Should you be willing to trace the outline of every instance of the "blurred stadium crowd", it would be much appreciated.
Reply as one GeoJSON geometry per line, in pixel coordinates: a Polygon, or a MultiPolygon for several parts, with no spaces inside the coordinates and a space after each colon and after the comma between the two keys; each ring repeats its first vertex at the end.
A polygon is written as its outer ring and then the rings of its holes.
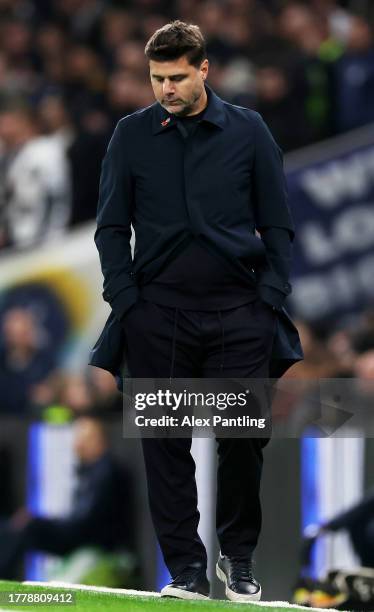
{"type": "Polygon", "coordinates": [[[374,121],[374,90],[373,5],[370,1],[302,0],[206,0],[139,0],[135,1],[83,0],[0,0],[0,185],[0,248],[28,247],[95,216],[100,165],[107,142],[119,118],[154,102],[144,56],[144,44],[154,30],[174,17],[199,24],[207,38],[210,63],[209,81],[214,90],[229,101],[254,108],[262,114],[282,149],[286,152],[374,121]],[[15,156],[15,148],[24,145],[21,153],[15,156]]]}

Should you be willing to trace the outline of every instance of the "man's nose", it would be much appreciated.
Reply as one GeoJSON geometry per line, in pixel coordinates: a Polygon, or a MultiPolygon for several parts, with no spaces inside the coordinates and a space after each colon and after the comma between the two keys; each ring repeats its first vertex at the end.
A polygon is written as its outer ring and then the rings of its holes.
{"type": "Polygon", "coordinates": [[[163,91],[164,95],[169,95],[175,93],[175,87],[174,83],[173,83],[167,79],[165,79],[163,83],[163,91]]]}

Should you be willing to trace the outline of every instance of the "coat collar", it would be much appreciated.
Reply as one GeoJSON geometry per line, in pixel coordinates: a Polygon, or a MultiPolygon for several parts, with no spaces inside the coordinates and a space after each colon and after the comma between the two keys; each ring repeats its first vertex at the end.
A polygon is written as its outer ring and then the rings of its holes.
{"type": "MultiPolygon", "coordinates": [[[[209,86],[205,84],[205,88],[208,96],[208,103],[202,121],[208,122],[222,129],[223,129],[226,121],[225,109],[223,100],[213,92],[213,91],[209,86]]],[[[160,133],[171,127],[176,125],[176,120],[175,116],[167,111],[158,102],[153,105],[154,110],[153,115],[152,130],[154,134],[160,133]]]]}

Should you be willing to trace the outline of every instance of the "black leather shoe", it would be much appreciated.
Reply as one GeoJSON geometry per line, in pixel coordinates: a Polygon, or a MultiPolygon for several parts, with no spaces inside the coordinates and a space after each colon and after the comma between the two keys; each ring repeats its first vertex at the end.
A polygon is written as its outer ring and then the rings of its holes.
{"type": "Polygon", "coordinates": [[[250,558],[240,558],[224,556],[220,553],[216,567],[216,572],[218,577],[226,586],[225,592],[228,599],[232,601],[243,602],[257,601],[261,599],[261,586],[253,576],[252,569],[252,562],[250,558]]]}
{"type": "Polygon", "coordinates": [[[206,574],[206,569],[199,563],[188,565],[173,581],[161,589],[161,597],[170,597],[193,600],[204,600],[209,599],[210,586],[206,574]]]}

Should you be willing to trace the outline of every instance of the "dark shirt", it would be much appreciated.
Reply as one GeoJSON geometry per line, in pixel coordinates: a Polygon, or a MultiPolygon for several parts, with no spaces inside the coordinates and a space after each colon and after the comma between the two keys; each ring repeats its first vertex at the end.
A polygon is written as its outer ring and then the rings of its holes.
{"type": "Polygon", "coordinates": [[[213,310],[234,308],[254,300],[256,296],[256,289],[253,281],[236,278],[230,270],[193,239],[184,250],[154,279],[147,285],[142,286],[140,290],[141,296],[145,299],[162,305],[194,310],[213,310]]]}
{"type": "Polygon", "coordinates": [[[175,116],[177,123],[185,129],[189,137],[192,135],[197,125],[202,119],[205,113],[206,108],[205,108],[197,114],[188,116],[175,116]]]}

